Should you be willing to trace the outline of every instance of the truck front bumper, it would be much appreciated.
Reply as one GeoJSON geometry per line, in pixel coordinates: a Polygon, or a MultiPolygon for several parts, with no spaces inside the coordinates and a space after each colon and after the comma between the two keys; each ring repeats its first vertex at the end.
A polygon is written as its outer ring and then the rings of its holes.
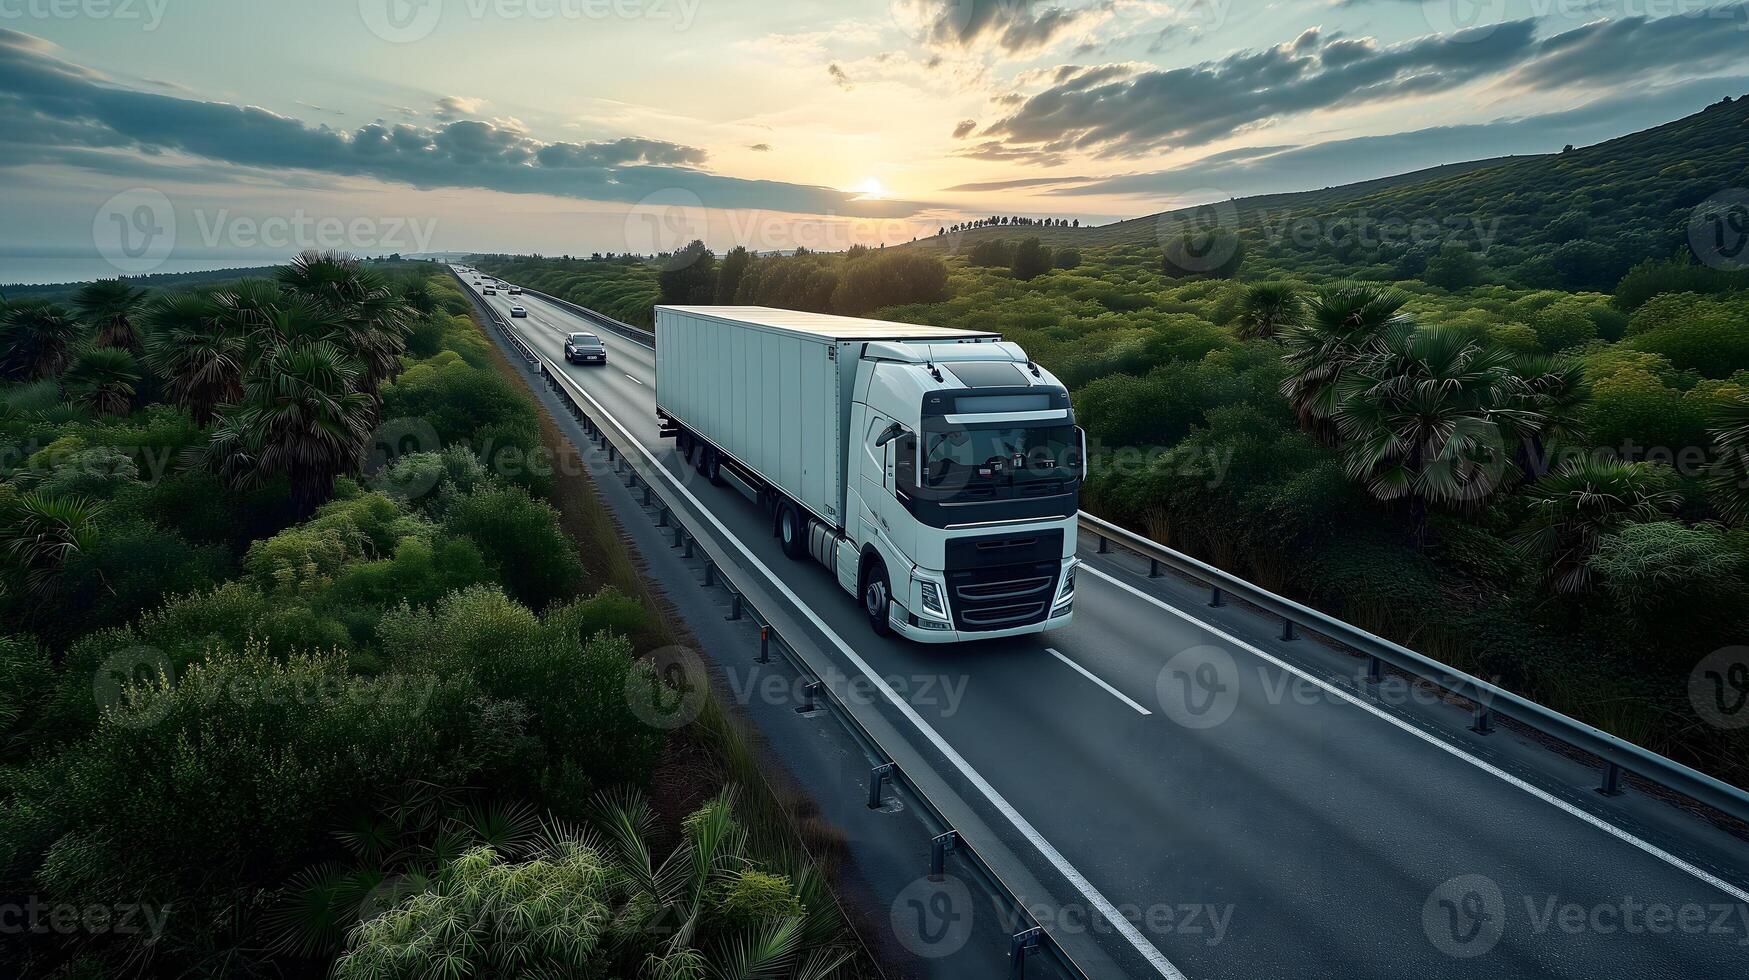
{"type": "Polygon", "coordinates": [[[950,629],[930,629],[916,625],[914,614],[894,602],[891,624],[895,632],[914,642],[930,644],[941,644],[996,639],[1039,633],[1068,626],[1072,619],[1072,602],[1067,604],[1050,618],[1035,624],[1005,629],[982,631],[965,631],[950,629]]]}

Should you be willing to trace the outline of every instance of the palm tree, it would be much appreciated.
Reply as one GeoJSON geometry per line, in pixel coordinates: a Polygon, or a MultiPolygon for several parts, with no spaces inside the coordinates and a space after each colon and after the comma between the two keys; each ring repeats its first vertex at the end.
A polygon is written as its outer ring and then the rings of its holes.
{"type": "Polygon", "coordinates": [[[1749,523],[1749,398],[1740,397],[1719,409],[1715,416],[1712,433],[1717,459],[1707,482],[1714,505],[1724,519],[1733,524],[1749,523]]]}
{"type": "MultiPolygon", "coordinates": [[[[335,478],[358,470],[374,421],[374,401],[357,387],[362,369],[331,341],[298,339],[273,349],[246,379],[241,404],[221,410],[205,454],[208,462],[235,484],[246,485],[267,477],[284,476],[290,480],[294,505],[298,513],[306,516],[332,495],[335,478]]],[[[282,312],[281,321],[289,326],[296,317],[282,312]]]]}
{"type": "Polygon", "coordinates": [[[138,361],[128,350],[114,347],[94,347],[83,351],[62,377],[63,388],[70,397],[94,412],[112,415],[125,415],[130,412],[141,374],[138,361]]]}
{"type": "Polygon", "coordinates": [[[208,426],[218,405],[235,403],[241,397],[245,347],[244,337],[232,329],[232,325],[218,316],[218,309],[213,300],[193,293],[163,295],[147,305],[141,317],[148,331],[145,343],[147,362],[167,381],[170,397],[203,428],[208,426]]]}
{"type": "Polygon", "coordinates": [[[13,507],[10,519],[0,531],[0,541],[24,579],[28,592],[41,598],[53,592],[61,571],[68,561],[90,548],[96,539],[96,522],[103,509],[101,504],[82,497],[69,497],[34,490],[21,496],[13,507]]]}
{"type": "Polygon", "coordinates": [[[9,378],[34,380],[59,375],[71,360],[73,347],[82,333],[79,324],[61,306],[39,302],[13,305],[0,323],[0,364],[9,378]]]}
{"type": "Polygon", "coordinates": [[[1429,504],[1463,505],[1481,501],[1501,486],[1511,466],[1510,455],[1497,414],[1511,378],[1512,354],[1476,343],[1454,331],[1435,329],[1418,330],[1401,323],[1377,338],[1337,381],[1333,419],[1341,436],[1344,469],[1380,501],[1408,499],[1418,540],[1424,538],[1429,504]]]}
{"type": "Polygon", "coordinates": [[[335,253],[304,252],[277,273],[278,282],[287,292],[319,304],[341,318],[348,345],[364,368],[361,389],[374,396],[381,383],[396,374],[413,313],[378,274],[364,267],[357,259],[335,253]]]}
{"type": "Polygon", "coordinates": [[[1337,407],[1338,381],[1347,369],[1366,353],[1384,333],[1413,325],[1409,317],[1401,312],[1408,296],[1371,285],[1348,285],[1326,290],[1307,303],[1299,321],[1281,333],[1285,349],[1283,359],[1291,372],[1280,388],[1298,414],[1302,428],[1332,446],[1338,434],[1332,422],[1337,407]]]}
{"type": "Polygon", "coordinates": [[[1581,363],[1573,358],[1541,354],[1522,354],[1517,357],[1498,419],[1503,427],[1519,441],[1515,461],[1526,482],[1534,484],[1545,476],[1550,468],[1549,447],[1550,443],[1574,443],[1584,435],[1578,415],[1579,407],[1590,397],[1590,387],[1581,363]]]}
{"type": "Polygon", "coordinates": [[[1298,323],[1304,307],[1294,286],[1279,282],[1269,282],[1254,285],[1248,288],[1241,302],[1235,334],[1242,339],[1274,339],[1280,331],[1298,323]]]}
{"type": "Polygon", "coordinates": [[[1544,581],[1559,593],[1587,592],[1593,580],[1589,562],[1603,536],[1626,525],[1661,520],[1681,505],[1681,495],[1673,490],[1670,471],[1644,462],[1620,462],[1585,458],[1564,465],[1527,492],[1531,514],[1513,541],[1524,553],[1545,561],[1544,581]]]}
{"type": "Polygon", "coordinates": [[[96,331],[95,343],[99,346],[120,348],[137,354],[143,349],[133,321],[135,312],[146,294],[145,290],[133,288],[120,278],[89,283],[76,292],[71,302],[81,315],[96,331]]]}

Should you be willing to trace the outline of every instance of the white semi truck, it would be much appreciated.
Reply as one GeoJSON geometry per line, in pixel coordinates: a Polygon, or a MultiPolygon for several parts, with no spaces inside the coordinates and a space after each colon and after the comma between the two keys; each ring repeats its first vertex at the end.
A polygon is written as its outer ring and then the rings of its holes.
{"type": "Polygon", "coordinates": [[[726,471],[753,492],[768,512],[785,554],[797,560],[810,555],[834,572],[841,587],[861,600],[874,631],[934,643],[1035,633],[1069,624],[1072,609],[1079,491],[1085,476],[1085,444],[1064,385],[997,334],[757,307],[656,307],[656,400],[659,426],[697,470],[716,484],[726,471]]]}

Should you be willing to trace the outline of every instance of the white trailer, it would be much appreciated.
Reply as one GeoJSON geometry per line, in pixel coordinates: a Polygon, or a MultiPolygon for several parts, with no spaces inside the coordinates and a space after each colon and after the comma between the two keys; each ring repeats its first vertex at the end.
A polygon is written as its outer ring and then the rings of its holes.
{"type": "Polygon", "coordinates": [[[873,628],[931,642],[1039,631],[1067,623],[1072,599],[1075,527],[1084,448],[1064,387],[997,334],[755,307],[658,307],[656,311],[656,401],[661,431],[714,483],[726,468],[758,494],[787,555],[813,556],[835,572],[842,587],[863,599],[873,628]]]}

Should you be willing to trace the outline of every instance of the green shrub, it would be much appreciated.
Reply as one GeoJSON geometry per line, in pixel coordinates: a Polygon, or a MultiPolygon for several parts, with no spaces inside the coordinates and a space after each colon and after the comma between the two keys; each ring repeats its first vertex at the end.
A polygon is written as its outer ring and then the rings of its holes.
{"type": "Polygon", "coordinates": [[[468,537],[497,570],[510,595],[533,609],[542,609],[575,595],[582,582],[582,565],[571,542],[559,526],[557,512],[545,502],[534,500],[517,488],[487,487],[455,500],[445,514],[443,526],[448,533],[468,537]]]}

